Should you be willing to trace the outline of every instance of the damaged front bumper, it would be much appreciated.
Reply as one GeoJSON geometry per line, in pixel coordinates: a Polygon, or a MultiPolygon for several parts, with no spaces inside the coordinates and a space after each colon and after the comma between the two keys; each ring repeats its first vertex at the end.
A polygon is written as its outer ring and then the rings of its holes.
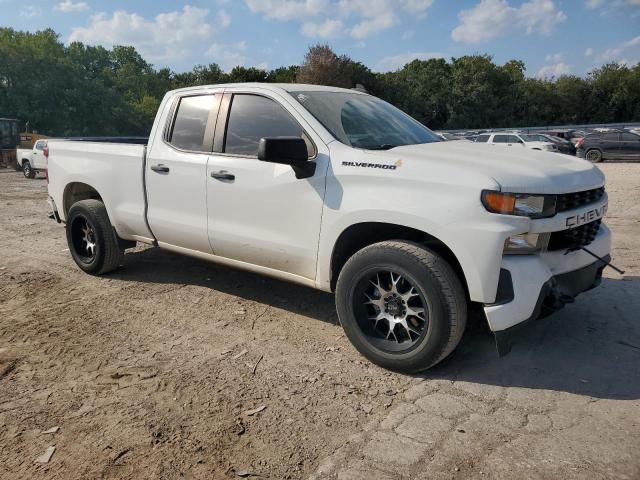
{"type": "Polygon", "coordinates": [[[545,252],[538,255],[526,256],[503,256],[497,295],[495,303],[483,305],[490,328],[494,333],[499,354],[503,356],[510,351],[514,336],[525,326],[537,319],[547,316],[574,301],[576,296],[599,285],[603,270],[610,258],[611,233],[603,224],[598,234],[588,248],[603,260],[596,260],[585,251],[562,252],[545,252]]]}

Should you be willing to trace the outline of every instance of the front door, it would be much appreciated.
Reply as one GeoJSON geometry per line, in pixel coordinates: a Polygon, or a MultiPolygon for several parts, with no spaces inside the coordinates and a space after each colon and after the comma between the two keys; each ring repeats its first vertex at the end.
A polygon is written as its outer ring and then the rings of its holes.
{"type": "Polygon", "coordinates": [[[210,94],[185,96],[179,99],[163,139],[158,136],[147,155],[145,176],[148,200],[148,223],[155,237],[161,246],[171,245],[212,254],[207,231],[207,162],[212,149],[214,128],[221,94],[210,94]]]}
{"type": "Polygon", "coordinates": [[[621,135],[621,158],[630,159],[640,159],[640,135],[634,134],[633,133],[623,132],[621,135]]]}
{"type": "Polygon", "coordinates": [[[325,187],[325,177],[328,159],[327,152],[317,152],[320,140],[313,141],[279,98],[246,93],[225,94],[216,128],[216,152],[209,157],[207,179],[208,227],[210,241],[215,255],[294,274],[310,279],[315,278],[318,245],[325,187]],[[311,161],[317,162],[314,177],[298,180],[291,166],[257,160],[258,145],[261,138],[300,135],[307,143],[311,161]]]}

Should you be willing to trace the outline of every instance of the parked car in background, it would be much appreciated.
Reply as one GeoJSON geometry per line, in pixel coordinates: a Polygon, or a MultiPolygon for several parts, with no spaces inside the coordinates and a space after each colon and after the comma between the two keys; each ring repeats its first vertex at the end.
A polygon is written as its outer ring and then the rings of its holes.
{"type": "Polygon", "coordinates": [[[561,154],[562,153],[574,156],[576,155],[576,148],[574,144],[569,140],[560,137],[556,137],[548,135],[542,134],[528,134],[531,136],[535,135],[541,139],[541,141],[549,141],[555,144],[561,154]]]}
{"type": "Polygon", "coordinates": [[[541,141],[536,135],[523,134],[510,132],[497,132],[478,135],[474,142],[481,143],[485,143],[508,147],[519,146],[534,150],[541,150],[552,152],[558,152],[558,147],[550,140],[541,141]]]}
{"type": "Polygon", "coordinates": [[[45,171],[47,168],[48,153],[47,140],[37,140],[32,149],[17,149],[17,156],[18,164],[26,178],[34,178],[38,172],[45,171]]]}
{"type": "Polygon", "coordinates": [[[564,139],[569,141],[575,145],[580,138],[584,138],[586,134],[586,130],[568,129],[558,129],[554,130],[548,130],[540,133],[554,137],[564,139]]]}
{"type": "Polygon", "coordinates": [[[590,161],[595,163],[610,159],[616,159],[627,160],[636,159],[640,160],[640,135],[631,132],[623,131],[609,131],[589,134],[577,142],[577,155],[590,161]]]}
{"type": "Polygon", "coordinates": [[[441,132],[440,132],[436,134],[441,137],[443,140],[448,141],[452,141],[467,140],[463,137],[451,133],[441,132]]]}

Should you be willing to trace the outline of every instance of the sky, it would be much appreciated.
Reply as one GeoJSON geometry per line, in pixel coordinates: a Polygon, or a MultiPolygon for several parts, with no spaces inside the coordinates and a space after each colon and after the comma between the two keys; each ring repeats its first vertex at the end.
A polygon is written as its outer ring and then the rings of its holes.
{"type": "Polygon", "coordinates": [[[309,45],[327,42],[338,54],[345,54],[377,71],[396,70],[414,58],[453,57],[477,53],[490,54],[499,65],[511,59],[524,60],[529,77],[549,77],[564,74],[584,75],[592,69],[609,62],[634,64],[640,61],[640,0],[220,0],[192,0],[185,2],[162,0],[0,0],[0,26],[32,31],[53,28],[65,43],[80,41],[94,46],[132,45],[155,67],[169,67],[178,72],[190,70],[196,64],[218,63],[226,71],[236,65],[255,66],[268,69],[301,63],[309,45]]]}

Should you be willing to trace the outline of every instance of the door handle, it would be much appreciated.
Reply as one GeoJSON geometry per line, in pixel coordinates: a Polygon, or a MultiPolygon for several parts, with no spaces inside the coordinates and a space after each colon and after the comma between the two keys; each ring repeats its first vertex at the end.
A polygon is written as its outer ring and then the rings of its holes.
{"type": "Polygon", "coordinates": [[[169,173],[170,170],[169,167],[162,165],[164,164],[159,164],[157,165],[153,165],[150,167],[152,171],[154,171],[160,173],[169,173]]]}
{"type": "Polygon", "coordinates": [[[228,180],[232,181],[235,180],[235,175],[229,173],[225,170],[220,170],[222,171],[215,172],[211,172],[211,177],[216,179],[223,180],[228,180]]]}

